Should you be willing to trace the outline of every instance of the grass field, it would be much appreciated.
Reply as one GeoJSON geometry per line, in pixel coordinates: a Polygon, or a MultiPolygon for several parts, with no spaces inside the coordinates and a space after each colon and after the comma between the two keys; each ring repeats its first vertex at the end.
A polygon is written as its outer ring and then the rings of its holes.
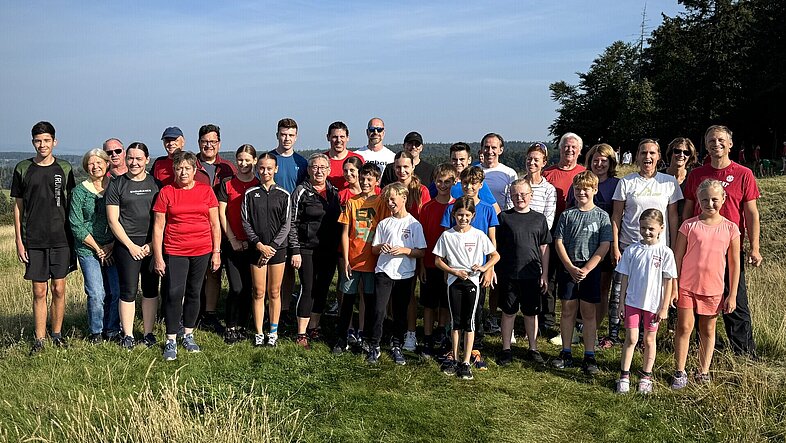
{"type": "MultiPolygon", "coordinates": [[[[603,373],[591,380],[575,369],[561,371],[539,370],[518,359],[510,367],[500,368],[490,361],[488,372],[475,372],[475,381],[463,381],[441,375],[436,364],[410,355],[407,366],[397,367],[385,356],[378,367],[368,368],[359,355],[332,356],[327,345],[318,342],[312,351],[303,351],[287,339],[274,349],[254,349],[248,342],[228,347],[214,333],[196,332],[204,352],[190,355],[181,352],[176,362],[163,362],[158,348],[124,351],[114,344],[91,345],[81,339],[85,332],[85,300],[79,271],[69,276],[65,330],[72,342],[67,351],[50,347],[34,358],[27,357],[32,331],[30,289],[15,258],[12,227],[0,228],[0,441],[146,441],[223,442],[246,441],[758,441],[786,441],[786,301],[784,297],[786,210],[786,178],[763,179],[761,205],[765,262],[761,268],[747,271],[756,337],[762,359],[758,363],[716,353],[712,384],[675,393],[667,389],[674,362],[664,339],[655,366],[656,392],[646,399],[638,395],[620,397],[613,393],[619,362],[619,348],[598,354],[603,373]]],[[[540,349],[553,358],[560,350],[542,340],[540,349]]],[[[499,350],[499,339],[491,336],[488,356],[499,350]]],[[[640,367],[640,353],[634,358],[634,369],[640,367]]],[[[326,331],[333,324],[326,318],[326,331]]]]}

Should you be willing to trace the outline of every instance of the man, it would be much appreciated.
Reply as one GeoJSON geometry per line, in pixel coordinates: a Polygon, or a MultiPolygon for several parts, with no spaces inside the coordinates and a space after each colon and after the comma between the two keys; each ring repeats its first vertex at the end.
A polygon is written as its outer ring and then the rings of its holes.
{"type": "Polygon", "coordinates": [[[66,341],[61,332],[65,308],[66,285],[65,278],[70,271],[75,270],[75,260],[71,258],[72,248],[67,210],[71,191],[76,186],[71,166],[68,162],[56,159],[52,151],[57,144],[55,129],[51,123],[42,121],[34,125],[31,131],[36,157],[18,162],[13,174],[10,196],[15,199],[14,214],[15,239],[18,259],[25,264],[24,279],[32,281],[34,327],[35,340],[30,352],[31,357],[42,350],[46,333],[47,311],[47,293],[51,283],[52,299],[49,314],[51,321],[51,341],[57,347],[67,347],[66,341]]]}
{"type": "Polygon", "coordinates": [[[276,136],[278,144],[275,149],[270,151],[270,153],[276,155],[277,159],[278,170],[274,176],[275,183],[283,188],[291,194],[297,186],[305,180],[307,176],[308,161],[305,158],[294,151],[294,146],[297,140],[297,136],[298,126],[295,120],[290,118],[285,118],[278,121],[276,136]]]}
{"type": "MultiPolygon", "coordinates": [[[[583,146],[583,141],[577,134],[569,132],[561,136],[558,146],[560,159],[558,163],[544,169],[542,176],[555,187],[557,194],[556,210],[553,227],[556,228],[561,214],[566,208],[568,194],[573,182],[573,178],[579,173],[586,169],[577,163],[583,146]]],[[[543,296],[542,304],[543,312],[539,316],[539,323],[542,336],[549,338],[557,336],[555,317],[556,300],[555,295],[555,279],[557,267],[562,265],[554,249],[550,245],[549,289],[543,296]]]]}
{"type": "MultiPolygon", "coordinates": [[[[423,140],[421,135],[417,132],[410,132],[405,136],[403,144],[403,150],[410,153],[413,157],[414,173],[420,179],[421,183],[427,187],[431,185],[433,181],[432,177],[434,169],[434,165],[422,160],[420,156],[423,150],[423,140]]],[[[390,164],[385,167],[382,177],[381,186],[383,187],[398,180],[393,164],[390,164]]]]}
{"type": "Polygon", "coordinates": [[[387,165],[394,162],[395,154],[389,149],[383,145],[384,134],[385,130],[384,122],[379,118],[372,118],[368,123],[367,130],[368,144],[355,152],[364,158],[364,162],[375,164],[382,173],[387,165]]]}
{"type": "MultiPolygon", "coordinates": [[[[683,209],[683,220],[697,215],[701,212],[696,195],[696,190],[701,182],[709,178],[721,181],[726,192],[726,200],[719,213],[729,220],[737,224],[743,236],[747,234],[750,249],[747,262],[757,267],[763,262],[759,246],[760,236],[760,221],[756,200],[761,196],[754,176],[751,170],[731,160],[729,156],[733,144],[731,131],[726,126],[714,125],[708,128],[705,134],[705,142],[711,162],[691,171],[685,183],[685,205],[683,209]]],[[[745,250],[741,254],[739,283],[736,300],[736,308],[732,313],[723,315],[725,329],[734,354],[755,357],[755,343],[753,339],[752,328],[744,270],[745,260],[745,250]]]]}
{"type": "Polygon", "coordinates": [[[330,124],[327,134],[327,140],[330,144],[329,150],[324,154],[328,156],[330,163],[330,173],[327,179],[340,191],[346,188],[347,184],[343,176],[343,164],[347,157],[359,157],[362,161],[363,157],[357,153],[347,150],[347,144],[349,141],[349,129],[342,121],[337,121],[330,124]]]}
{"type": "Polygon", "coordinates": [[[500,162],[500,157],[504,151],[504,141],[501,135],[494,133],[488,133],[481,139],[481,149],[482,155],[481,166],[485,174],[485,180],[494,196],[497,203],[502,210],[506,210],[512,208],[512,204],[509,192],[510,185],[518,178],[516,171],[500,162]]]}
{"type": "Polygon", "coordinates": [[[124,174],[128,171],[125,159],[125,153],[123,144],[118,138],[110,138],[104,142],[102,147],[110,159],[108,174],[113,178],[117,177],[124,174]]]}
{"type": "Polygon", "coordinates": [[[161,187],[170,184],[174,182],[174,174],[172,157],[178,152],[182,150],[185,146],[185,139],[183,133],[179,127],[167,127],[163,133],[161,139],[167,155],[156,158],[151,167],[151,174],[159,183],[161,187]]]}

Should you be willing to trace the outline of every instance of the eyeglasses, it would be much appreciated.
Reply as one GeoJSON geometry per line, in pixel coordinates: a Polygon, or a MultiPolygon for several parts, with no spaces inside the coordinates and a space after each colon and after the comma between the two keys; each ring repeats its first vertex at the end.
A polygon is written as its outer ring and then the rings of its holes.
{"type": "Polygon", "coordinates": [[[417,141],[412,141],[414,142],[408,142],[406,143],[416,148],[420,148],[422,145],[423,144],[417,141]]]}
{"type": "Polygon", "coordinates": [[[381,133],[386,129],[383,127],[375,127],[371,126],[373,127],[368,127],[367,130],[370,133],[381,133]]]}
{"type": "Polygon", "coordinates": [[[329,166],[315,165],[309,166],[309,168],[313,171],[326,171],[330,169],[329,166]]]}
{"type": "Polygon", "coordinates": [[[214,146],[218,145],[219,141],[217,140],[199,140],[199,144],[203,146],[208,146],[206,145],[214,146]]]}
{"type": "Polygon", "coordinates": [[[532,195],[532,192],[527,192],[525,193],[512,193],[510,194],[511,198],[513,198],[521,200],[530,195],[532,195]]]}
{"type": "Polygon", "coordinates": [[[672,151],[672,155],[683,155],[687,157],[691,155],[691,151],[689,150],[677,149],[673,149],[672,151]]]}
{"type": "Polygon", "coordinates": [[[121,148],[116,148],[118,149],[111,150],[107,150],[105,151],[107,155],[120,155],[123,151],[123,149],[121,148]]]}

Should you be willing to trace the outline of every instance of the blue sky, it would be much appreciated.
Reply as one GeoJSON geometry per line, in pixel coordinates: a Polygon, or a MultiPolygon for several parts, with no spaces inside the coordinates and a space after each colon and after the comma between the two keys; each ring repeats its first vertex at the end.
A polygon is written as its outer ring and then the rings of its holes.
{"type": "MultiPolygon", "coordinates": [[[[330,122],[342,119],[349,127],[352,148],[364,145],[367,119],[377,115],[386,121],[386,143],[400,143],[407,131],[418,130],[427,142],[478,141],[486,132],[497,132],[511,140],[549,139],[547,128],[555,116],[556,105],[549,97],[548,84],[558,80],[577,82],[576,71],[586,71],[593,59],[615,40],[637,41],[644,0],[616,1],[392,2],[388,3],[288,1],[283,7],[280,2],[16,2],[0,0],[0,91],[0,150],[31,150],[29,129],[38,120],[49,120],[56,126],[60,152],[79,154],[99,145],[107,137],[146,142],[154,155],[163,153],[159,137],[166,126],[177,125],[186,133],[187,149],[196,150],[197,130],[203,123],[216,123],[222,128],[222,151],[232,151],[244,142],[260,148],[274,148],[276,124],[281,117],[293,117],[300,123],[298,148],[326,148],[325,131],[330,122]]],[[[655,28],[661,21],[661,12],[673,17],[682,8],[674,1],[647,2],[648,28],[655,28]]]]}

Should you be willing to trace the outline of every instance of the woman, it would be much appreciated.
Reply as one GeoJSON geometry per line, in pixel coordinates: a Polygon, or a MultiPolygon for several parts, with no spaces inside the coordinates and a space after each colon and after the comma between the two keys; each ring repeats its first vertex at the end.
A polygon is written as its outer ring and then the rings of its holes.
{"type": "Polygon", "coordinates": [[[146,167],[150,161],[148,148],[144,143],[136,142],[129,145],[126,151],[126,164],[129,171],[111,182],[106,193],[107,216],[110,227],[116,239],[114,256],[118,270],[120,291],[119,312],[122,334],[120,345],[127,350],[134,347],[133,327],[136,305],[135,301],[141,275],[143,330],[143,341],[149,348],[156,344],[156,339],[153,333],[158,305],[158,288],[159,278],[151,269],[152,249],[151,251],[152,207],[159,190],[154,177],[146,172],[146,167]]]}
{"type": "Polygon", "coordinates": [[[318,335],[317,330],[321,314],[324,309],[326,296],[336,268],[341,229],[337,221],[340,213],[340,203],[337,189],[327,181],[330,171],[330,160],[325,154],[314,154],[309,157],[308,166],[309,178],[295,189],[291,201],[292,224],[289,235],[289,248],[291,252],[291,263],[294,268],[298,269],[301,283],[301,294],[297,302],[298,331],[297,344],[306,349],[310,349],[309,338],[315,339],[318,335]]]}
{"type": "Polygon", "coordinates": [[[175,340],[182,318],[184,333],[182,344],[187,352],[201,352],[194,338],[193,332],[200,309],[200,291],[208,265],[213,272],[218,269],[221,261],[220,250],[221,232],[218,214],[218,202],[212,189],[208,185],[194,181],[197,162],[196,156],[192,152],[180,151],[173,156],[174,182],[162,188],[154,205],[153,242],[153,264],[155,272],[164,279],[163,284],[167,291],[165,305],[166,341],[163,353],[164,360],[171,361],[177,359],[177,346],[175,340]]]}
{"type": "Polygon", "coordinates": [[[547,225],[551,230],[555,216],[557,195],[556,188],[542,176],[542,171],[548,160],[548,156],[547,147],[542,143],[538,142],[531,145],[526,154],[526,159],[527,173],[525,178],[529,183],[532,190],[532,198],[529,207],[533,210],[542,214],[546,217],[547,225]]]}
{"type": "Polygon", "coordinates": [[[87,339],[96,344],[104,337],[111,339],[119,333],[118,302],[119,291],[117,269],[114,264],[112,255],[114,244],[114,238],[108,226],[105,202],[105,190],[111,179],[107,174],[109,157],[102,149],[97,148],[89,151],[82,157],[82,167],[88,174],[88,178],[74,188],[69,215],[69,222],[75,241],[75,249],[80,267],[83,273],[85,290],[87,297],[87,310],[89,334],[87,339]]]}
{"type": "MultiPolygon", "coordinates": [[[[674,177],[679,185],[684,195],[684,184],[688,174],[697,161],[697,156],[695,146],[689,138],[679,137],[671,141],[667,149],[667,156],[670,160],[669,165],[658,172],[660,172],[674,177]]],[[[684,199],[678,202],[678,215],[681,219],[682,212],[684,205],[684,199]]]]}
{"type": "Polygon", "coordinates": [[[280,289],[283,277],[287,253],[286,247],[291,224],[289,200],[290,194],[275,184],[274,177],[278,170],[277,163],[277,156],[271,153],[262,153],[257,160],[257,170],[260,179],[257,186],[249,189],[243,199],[242,223],[251,253],[250,260],[250,267],[253,284],[253,292],[252,307],[255,330],[254,346],[262,346],[266,343],[263,328],[266,293],[268,297],[270,331],[267,339],[267,345],[276,347],[278,336],[278,325],[281,309],[280,289]]]}
{"type": "Polygon", "coordinates": [[[222,260],[225,264],[226,272],[229,288],[225,308],[226,328],[224,338],[226,343],[231,344],[243,339],[242,327],[247,323],[249,316],[252,282],[251,274],[252,254],[247,236],[243,226],[242,211],[243,200],[247,190],[259,185],[259,181],[254,175],[257,162],[255,148],[249,144],[244,144],[237,149],[236,154],[237,176],[224,178],[215,189],[219,207],[219,219],[224,235],[222,239],[222,260]]]}

